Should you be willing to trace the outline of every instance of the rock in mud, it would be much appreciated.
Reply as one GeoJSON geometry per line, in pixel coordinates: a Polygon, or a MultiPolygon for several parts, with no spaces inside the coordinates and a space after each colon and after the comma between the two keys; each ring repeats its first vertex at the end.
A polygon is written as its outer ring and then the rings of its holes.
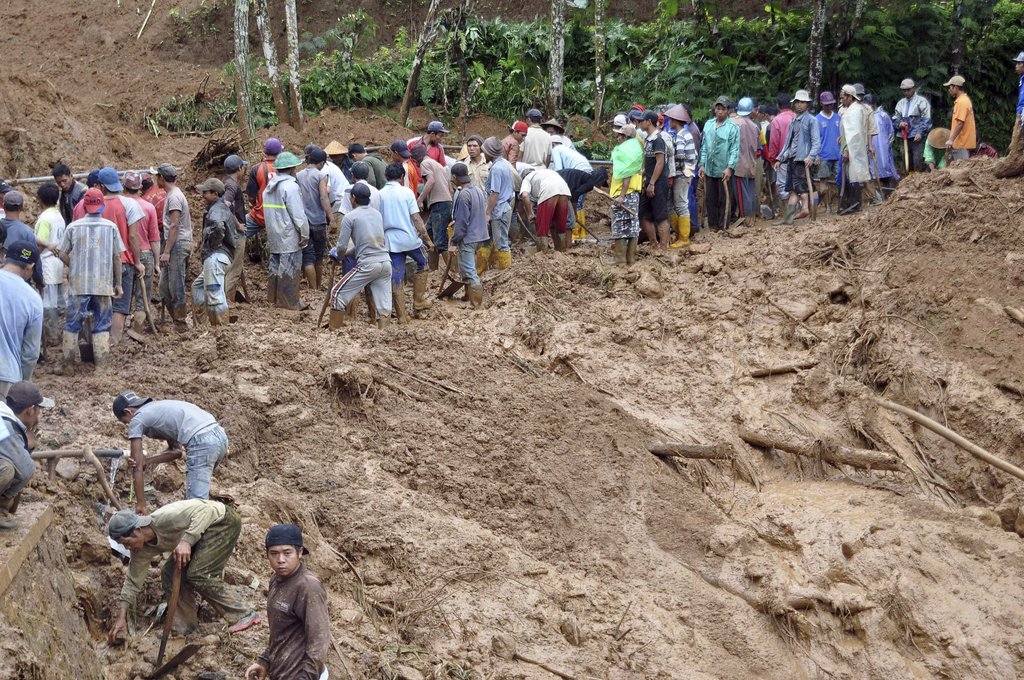
{"type": "Polygon", "coordinates": [[[1015,531],[1015,526],[1021,506],[1020,499],[1016,493],[1010,492],[1003,497],[994,509],[995,512],[1000,518],[1003,529],[1007,531],[1015,531]]]}
{"type": "Polygon", "coordinates": [[[665,293],[661,283],[649,272],[641,272],[639,276],[633,285],[639,294],[644,297],[656,299],[661,299],[665,293]]]}
{"type": "Polygon", "coordinates": [[[75,481],[80,475],[80,467],[77,460],[69,458],[62,458],[57,463],[56,468],[56,472],[62,479],[71,482],[75,481]]]}
{"type": "Polygon", "coordinates": [[[983,523],[994,528],[1002,528],[1001,520],[998,514],[990,509],[977,506],[970,506],[963,509],[963,514],[977,519],[983,523]]]}

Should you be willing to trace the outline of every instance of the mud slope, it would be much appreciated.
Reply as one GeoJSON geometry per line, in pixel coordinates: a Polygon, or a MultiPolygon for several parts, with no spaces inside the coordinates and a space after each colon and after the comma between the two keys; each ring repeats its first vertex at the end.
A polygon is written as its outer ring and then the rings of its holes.
{"type": "MultiPolygon", "coordinates": [[[[437,303],[430,319],[380,332],[360,322],[337,333],[315,329],[315,312],[289,315],[258,304],[239,307],[240,322],[218,333],[204,327],[119,348],[120,375],[57,376],[44,366],[39,381],[60,396],[61,408],[45,425],[46,445],[119,442],[124,433],[108,412],[113,395],[128,385],[147,395],[192,399],[220,416],[232,437],[231,460],[218,474],[219,493],[234,499],[246,522],[228,577],[261,605],[268,573],[261,552],[263,531],[274,522],[302,523],[314,548],[310,562],[329,588],[335,640],[346,661],[330,656],[331,676],[438,677],[550,677],[541,668],[492,653],[495,636],[512,635],[521,654],[579,678],[1007,678],[1024,672],[1014,613],[1023,605],[1021,485],[870,401],[878,393],[927,413],[997,454],[1021,465],[1022,403],[995,382],[1020,385],[1021,328],[1004,315],[1019,271],[1021,185],[994,180],[979,161],[973,182],[959,168],[912,181],[877,212],[786,229],[765,225],[724,236],[701,235],[690,254],[646,258],[630,269],[608,267],[592,245],[543,258],[516,257],[513,269],[485,274],[487,308],[474,312],[460,302],[437,303]],[[663,460],[648,453],[649,444],[674,442],[724,445],[728,460],[663,460]],[[810,443],[811,457],[750,447],[740,437],[741,428],[810,443]],[[892,461],[889,471],[828,464],[826,452],[839,443],[892,461]],[[796,373],[753,379],[750,370],[799,362],[814,367],[796,373]]],[[[123,569],[108,557],[93,506],[99,495],[91,474],[82,469],[73,481],[37,482],[35,492],[58,499],[83,605],[113,680],[144,672],[156,649],[152,633],[129,650],[106,650],[100,638],[123,569]]],[[[228,639],[211,619],[196,634],[207,643],[182,677],[205,669],[239,674],[265,641],[265,627],[228,639]]],[[[180,497],[181,473],[164,465],[152,478],[159,502],[180,497]]],[[[115,488],[125,498],[129,487],[122,471],[115,488]]],[[[258,300],[262,276],[251,270],[258,300]]],[[[321,293],[305,293],[317,310],[321,293]]],[[[147,604],[159,601],[154,582],[147,604]]]]}

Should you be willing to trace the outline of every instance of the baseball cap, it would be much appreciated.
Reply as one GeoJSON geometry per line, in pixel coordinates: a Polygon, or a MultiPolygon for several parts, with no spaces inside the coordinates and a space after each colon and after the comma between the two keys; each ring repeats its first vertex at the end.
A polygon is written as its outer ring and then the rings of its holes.
{"type": "Polygon", "coordinates": [[[133,391],[124,391],[115,398],[112,409],[116,418],[120,419],[127,408],[136,408],[149,403],[154,400],[151,398],[142,398],[133,391]]]}
{"type": "Polygon", "coordinates": [[[111,539],[117,540],[131,534],[136,528],[150,525],[153,522],[151,516],[145,515],[139,515],[131,509],[125,509],[117,512],[112,516],[108,523],[108,533],[111,539]]]}
{"type": "Polygon", "coordinates": [[[714,101],[714,106],[722,106],[726,108],[729,108],[731,104],[731,101],[729,97],[725,95],[721,95],[714,101]]]}
{"type": "Polygon", "coordinates": [[[92,187],[85,192],[83,199],[83,205],[86,213],[95,215],[102,214],[105,209],[105,201],[102,193],[97,187],[92,187]]]}
{"type": "Polygon", "coordinates": [[[100,183],[98,177],[99,173],[99,169],[94,169],[89,172],[87,176],[86,182],[86,186],[90,189],[100,183]]]}
{"type": "Polygon", "coordinates": [[[224,168],[229,172],[234,172],[236,171],[245,165],[245,161],[238,154],[231,154],[224,159],[224,168]]]}
{"type": "Polygon", "coordinates": [[[301,548],[301,555],[308,555],[309,551],[304,545],[301,529],[296,524],[280,524],[272,527],[268,530],[265,540],[265,546],[268,551],[272,546],[285,545],[289,545],[301,548]]]}
{"type": "Polygon", "coordinates": [[[20,191],[14,190],[10,190],[3,195],[3,207],[17,210],[24,206],[24,196],[20,191]]]}
{"type": "Polygon", "coordinates": [[[636,129],[634,125],[626,124],[615,130],[618,133],[623,135],[628,138],[632,138],[636,137],[636,129]]]}
{"type": "Polygon", "coordinates": [[[905,90],[914,88],[916,85],[913,79],[907,78],[902,80],[899,86],[899,90],[905,90]]]}
{"type": "Polygon", "coordinates": [[[14,189],[6,182],[0,179],[0,196],[4,195],[14,189]]]}
{"type": "Polygon", "coordinates": [[[24,266],[31,264],[39,265],[39,251],[35,243],[25,240],[20,240],[12,243],[7,249],[6,256],[6,260],[24,266]]]}
{"type": "Polygon", "coordinates": [[[365,148],[363,144],[358,143],[354,143],[348,146],[349,153],[353,154],[360,153],[367,153],[365,148]]]}
{"type": "Polygon", "coordinates": [[[390,150],[393,152],[406,159],[410,158],[411,156],[408,146],[404,140],[396,140],[391,143],[390,150]]]}
{"type": "Polygon", "coordinates": [[[20,381],[10,386],[6,400],[9,407],[13,410],[17,412],[32,406],[37,406],[48,409],[54,407],[54,401],[43,396],[37,386],[28,381],[20,381]]]}
{"type": "Polygon", "coordinates": [[[427,127],[427,133],[435,133],[446,134],[450,131],[440,122],[435,120],[430,122],[427,127]]]}
{"type": "Polygon", "coordinates": [[[142,178],[140,173],[134,171],[130,171],[125,173],[122,179],[122,183],[125,189],[133,191],[141,189],[142,183],[142,178]]]}
{"type": "Polygon", "coordinates": [[[639,109],[634,108],[630,110],[627,114],[627,119],[630,121],[638,121],[643,120],[645,110],[641,108],[639,109]]]}
{"type": "Polygon", "coordinates": [[[861,83],[853,83],[853,87],[857,97],[863,97],[866,92],[865,86],[861,83]]]}
{"type": "Polygon", "coordinates": [[[532,109],[528,110],[525,117],[529,119],[534,121],[539,122],[542,116],[541,111],[535,108],[530,108],[532,109]]]}
{"type": "Polygon", "coordinates": [[[311,145],[311,148],[308,149],[306,153],[306,162],[312,164],[318,164],[326,161],[328,157],[327,153],[321,148],[315,145],[311,145]]]}
{"type": "Polygon", "coordinates": [[[528,126],[525,122],[521,121],[516,121],[509,127],[510,131],[517,133],[528,133],[528,126]]]}
{"type": "Polygon", "coordinates": [[[284,147],[281,141],[277,138],[272,138],[266,139],[264,146],[264,150],[266,154],[275,156],[283,151],[284,147]]]}
{"type": "Polygon", "coordinates": [[[965,84],[965,79],[959,75],[955,75],[948,80],[943,86],[946,87],[951,86],[963,87],[965,84]]]}
{"type": "Polygon", "coordinates": [[[169,163],[163,163],[150,171],[154,174],[159,175],[165,179],[176,179],[179,172],[177,168],[169,163]]]}
{"type": "Polygon", "coordinates": [[[121,183],[116,170],[109,165],[100,169],[97,178],[99,183],[109,191],[117,193],[123,191],[123,186],[121,183]]]}
{"type": "Polygon", "coordinates": [[[1018,54],[1012,61],[1019,63],[1024,63],[1024,51],[1022,51],[1018,53],[1018,54]]]}
{"type": "Polygon", "coordinates": [[[820,103],[824,105],[831,105],[836,103],[836,100],[833,94],[829,91],[824,91],[820,94],[819,99],[820,103]]]}
{"type": "Polygon", "coordinates": [[[372,193],[367,185],[362,183],[357,183],[351,186],[351,193],[353,202],[361,206],[368,205],[371,199],[372,193]]]}
{"type": "Polygon", "coordinates": [[[846,84],[841,87],[841,94],[852,97],[857,97],[856,91],[853,85],[846,84]]]}
{"type": "Polygon", "coordinates": [[[451,171],[452,178],[459,184],[468,184],[471,180],[468,168],[464,163],[457,163],[452,166],[451,171]]]}
{"type": "Polygon", "coordinates": [[[216,178],[209,178],[196,187],[197,191],[204,192],[209,191],[217,193],[217,194],[222,196],[225,191],[225,187],[222,181],[216,178]]]}

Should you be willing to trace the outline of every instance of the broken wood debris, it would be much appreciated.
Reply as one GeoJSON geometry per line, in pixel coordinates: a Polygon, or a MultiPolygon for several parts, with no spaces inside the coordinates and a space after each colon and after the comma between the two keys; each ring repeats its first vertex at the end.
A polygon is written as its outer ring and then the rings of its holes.
{"type": "Polygon", "coordinates": [[[822,441],[795,437],[787,439],[770,435],[741,426],[738,430],[739,437],[750,445],[761,448],[781,450],[804,457],[819,459],[835,465],[849,465],[853,467],[878,470],[902,471],[907,468],[900,459],[893,455],[880,451],[854,448],[822,441]]]}

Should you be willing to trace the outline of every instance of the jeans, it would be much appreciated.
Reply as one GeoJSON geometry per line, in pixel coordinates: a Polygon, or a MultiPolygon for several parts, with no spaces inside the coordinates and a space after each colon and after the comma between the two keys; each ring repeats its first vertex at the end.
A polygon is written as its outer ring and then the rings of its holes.
{"type": "Polygon", "coordinates": [[[86,295],[82,296],[70,296],[65,325],[65,332],[77,334],[82,330],[83,321],[86,315],[91,313],[93,318],[92,333],[105,333],[110,331],[112,323],[112,300],[110,296],[99,296],[86,295]]]}
{"type": "MultiPolygon", "coordinates": [[[[143,277],[146,293],[151,296],[153,292],[153,279],[156,262],[152,250],[145,250],[141,252],[141,261],[145,269],[145,273],[143,277]]],[[[136,310],[144,310],[143,293],[142,286],[136,286],[134,292],[136,310]]]]}
{"type": "Polygon", "coordinates": [[[161,299],[163,304],[172,308],[185,305],[187,300],[185,281],[188,269],[191,246],[191,241],[176,241],[169,254],[169,260],[162,270],[161,275],[161,299]]]}
{"type": "Polygon", "coordinates": [[[672,212],[678,216],[683,217],[689,217],[689,195],[691,187],[690,180],[678,174],[672,188],[672,212]]]}
{"type": "Polygon", "coordinates": [[[405,278],[405,264],[407,256],[415,261],[417,268],[417,272],[426,270],[426,261],[422,249],[416,249],[400,253],[390,253],[392,268],[391,279],[394,284],[401,285],[405,278]]]}
{"type": "Polygon", "coordinates": [[[500,217],[494,217],[492,212],[492,217],[489,223],[489,228],[496,250],[508,252],[510,249],[509,233],[513,212],[510,208],[505,214],[500,217]]]}
{"type": "Polygon", "coordinates": [[[465,241],[459,244],[459,268],[463,283],[470,285],[480,285],[480,280],[477,272],[476,261],[476,253],[477,249],[487,246],[488,241],[471,242],[467,243],[465,241]]]}
{"type": "Polygon", "coordinates": [[[432,204],[429,208],[429,213],[426,225],[427,230],[435,244],[438,253],[446,251],[448,246],[448,225],[451,220],[452,214],[452,201],[442,201],[432,204]]]}
{"type": "Polygon", "coordinates": [[[788,164],[785,162],[780,162],[778,171],[777,172],[777,189],[779,198],[784,202],[788,197],[789,193],[786,189],[786,184],[788,172],[788,164]]]}
{"type": "Polygon", "coordinates": [[[229,442],[225,431],[219,424],[197,434],[186,444],[186,473],[185,478],[186,500],[195,498],[208,500],[212,476],[215,467],[226,456],[229,442]]]}
{"type": "Polygon", "coordinates": [[[245,236],[247,239],[255,236],[265,228],[257,223],[251,216],[247,215],[245,221],[245,236]]]}
{"type": "Polygon", "coordinates": [[[221,252],[215,252],[208,256],[203,263],[203,271],[193,282],[191,288],[194,305],[204,307],[215,314],[220,314],[228,310],[228,303],[225,292],[225,286],[226,272],[232,261],[227,255],[221,252]]]}

